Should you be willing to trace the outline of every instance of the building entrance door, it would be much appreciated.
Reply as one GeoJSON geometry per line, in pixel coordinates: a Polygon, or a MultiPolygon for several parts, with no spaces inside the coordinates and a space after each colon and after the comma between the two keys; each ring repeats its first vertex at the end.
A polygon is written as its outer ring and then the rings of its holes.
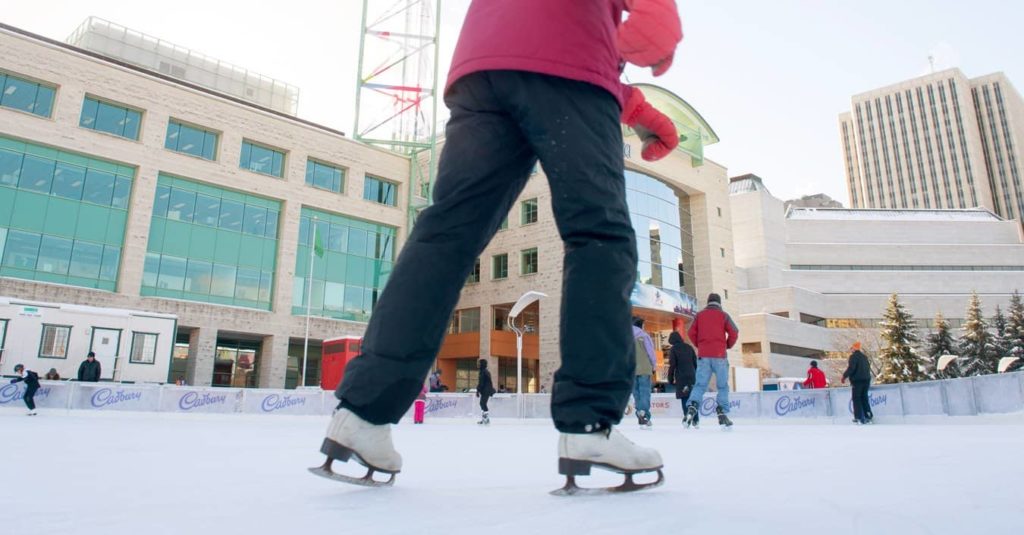
{"type": "Polygon", "coordinates": [[[90,350],[95,353],[97,361],[99,361],[101,366],[101,379],[120,380],[119,357],[119,353],[121,333],[121,329],[111,329],[94,327],[93,329],[90,350]]]}

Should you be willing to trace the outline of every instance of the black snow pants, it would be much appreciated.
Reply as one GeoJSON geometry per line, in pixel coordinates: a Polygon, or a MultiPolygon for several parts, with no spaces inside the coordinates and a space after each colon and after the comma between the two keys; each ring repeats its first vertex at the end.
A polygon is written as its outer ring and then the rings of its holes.
{"type": "Polygon", "coordinates": [[[464,76],[450,88],[444,99],[451,111],[431,206],[422,212],[402,250],[365,331],[361,357],[351,360],[336,393],[342,405],[374,424],[397,423],[414,400],[438,352],[461,289],[477,259],[505,219],[539,160],[548,178],[555,221],[564,246],[560,336],[561,367],[554,375],[551,408],[555,427],[564,432],[584,432],[619,423],[631,390],[634,368],[630,296],[636,275],[637,257],[636,239],[626,203],[620,109],[615,97],[597,85],[522,71],[485,71],[464,76]]]}
{"type": "Polygon", "coordinates": [[[480,395],[480,400],[479,402],[481,410],[485,413],[489,412],[488,406],[488,402],[491,397],[490,393],[485,395],[480,395]]]}
{"type": "Polygon", "coordinates": [[[872,418],[868,393],[870,381],[851,381],[852,389],[852,397],[854,414],[854,418],[861,421],[872,418]]]}
{"type": "Polygon", "coordinates": [[[39,388],[38,386],[27,386],[25,393],[23,397],[23,400],[29,410],[33,410],[37,407],[34,402],[34,396],[39,388]]]}

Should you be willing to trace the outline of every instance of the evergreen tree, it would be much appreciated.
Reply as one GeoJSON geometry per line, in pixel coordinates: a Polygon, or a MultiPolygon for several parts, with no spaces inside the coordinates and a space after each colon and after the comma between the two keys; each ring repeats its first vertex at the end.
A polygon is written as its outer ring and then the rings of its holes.
{"type": "Polygon", "coordinates": [[[911,382],[929,379],[929,360],[918,353],[919,338],[914,330],[913,318],[899,301],[898,295],[894,293],[890,297],[887,308],[883,316],[880,335],[884,346],[879,352],[881,371],[877,380],[883,383],[911,382]]]}
{"type": "MultiPolygon", "coordinates": [[[[927,340],[928,346],[928,356],[933,366],[937,366],[940,357],[946,355],[957,355],[956,344],[951,332],[949,323],[940,312],[936,316],[934,324],[936,332],[928,336],[927,340]]],[[[945,367],[944,374],[948,376],[958,376],[959,369],[956,360],[945,367]]]]}
{"type": "Polygon", "coordinates": [[[1011,303],[1008,311],[1009,315],[1007,322],[1006,334],[1007,356],[1017,357],[1019,360],[1014,362],[1008,369],[1010,371],[1024,369],[1024,303],[1019,292],[1015,291],[1011,298],[1011,303]]]}
{"type": "Polygon", "coordinates": [[[977,294],[973,293],[967,308],[966,318],[963,335],[959,338],[959,350],[962,360],[960,367],[963,376],[971,376],[996,373],[998,358],[993,342],[993,337],[988,331],[988,326],[982,315],[980,299],[977,294]]]}
{"type": "Polygon", "coordinates": [[[992,343],[995,354],[994,358],[998,369],[998,361],[1002,358],[1008,355],[1008,320],[1001,309],[997,304],[994,316],[991,318],[991,326],[993,330],[992,343]]]}

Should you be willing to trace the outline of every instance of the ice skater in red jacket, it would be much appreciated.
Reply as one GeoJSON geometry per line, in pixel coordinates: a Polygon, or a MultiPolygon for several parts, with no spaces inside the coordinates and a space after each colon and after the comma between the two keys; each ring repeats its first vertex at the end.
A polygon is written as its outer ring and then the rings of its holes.
{"type": "Polygon", "coordinates": [[[808,371],[807,379],[802,384],[804,388],[808,389],[823,388],[827,388],[827,380],[825,374],[818,366],[818,361],[811,361],[808,371]]]}
{"type": "Polygon", "coordinates": [[[708,295],[706,308],[697,314],[688,331],[688,336],[697,348],[698,362],[696,383],[690,396],[690,400],[684,422],[689,427],[698,413],[699,407],[709,383],[712,373],[716,376],[717,402],[716,410],[720,425],[728,427],[733,424],[727,416],[729,409],[729,366],[726,351],[734,346],[738,338],[738,329],[729,314],[722,310],[720,297],[716,292],[708,295]]]}
{"type": "MultiPolygon", "coordinates": [[[[590,468],[610,468],[621,473],[658,472],[660,484],[662,461],[658,451],[634,445],[614,428],[620,421],[631,390],[634,371],[630,297],[637,271],[637,245],[626,202],[620,121],[633,128],[643,140],[642,158],[653,161],[669,155],[679,142],[674,123],[646,102],[641,92],[619,82],[624,62],[651,68],[656,76],[670,68],[682,33],[675,0],[474,0],[468,9],[443,94],[450,111],[432,204],[421,213],[407,240],[369,322],[359,358],[351,360],[336,394],[341,402],[321,449],[329,458],[318,474],[330,476],[330,460],[352,458],[376,471],[394,475],[401,470],[401,458],[392,445],[388,424],[397,423],[412,403],[437,354],[460,291],[476,261],[516,201],[539,160],[551,189],[551,207],[564,249],[560,336],[561,367],[553,376],[551,412],[559,437],[559,471],[569,477],[564,492],[575,492],[574,476],[590,474],[590,468]]],[[[629,478],[620,490],[642,489],[629,478]]]]}

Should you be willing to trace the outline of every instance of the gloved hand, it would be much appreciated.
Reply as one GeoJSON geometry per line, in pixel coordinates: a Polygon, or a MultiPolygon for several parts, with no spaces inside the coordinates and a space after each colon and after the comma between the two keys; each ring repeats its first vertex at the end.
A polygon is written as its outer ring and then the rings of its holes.
{"type": "Polygon", "coordinates": [[[620,53],[625,60],[633,64],[643,67],[652,66],[653,76],[660,76],[671,66],[676,46],[683,38],[681,24],[674,0],[626,0],[626,7],[630,14],[627,20],[620,24],[617,33],[617,45],[620,53]]]}
{"type": "Polygon", "coordinates": [[[621,121],[635,131],[642,140],[642,158],[647,161],[656,161],[668,155],[679,143],[678,133],[674,124],[662,113],[649,104],[640,90],[630,87],[630,92],[622,113],[621,121]]]}

